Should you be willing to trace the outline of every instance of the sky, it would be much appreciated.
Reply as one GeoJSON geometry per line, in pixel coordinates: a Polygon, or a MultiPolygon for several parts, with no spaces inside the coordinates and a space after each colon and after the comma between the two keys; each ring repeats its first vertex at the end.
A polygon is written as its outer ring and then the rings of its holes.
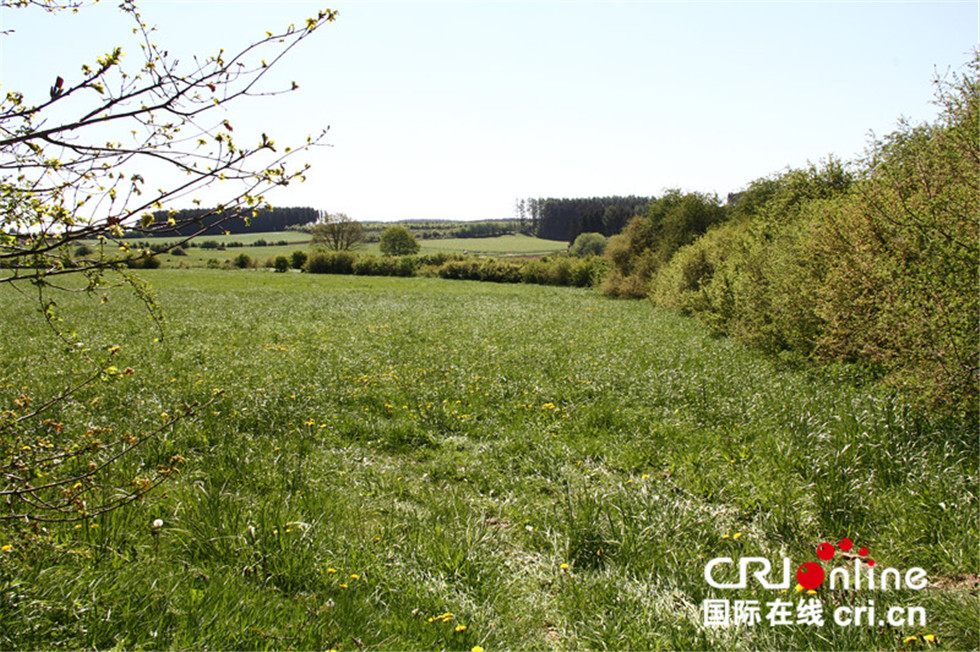
{"type": "MultiPolygon", "coordinates": [[[[933,79],[938,74],[961,69],[980,42],[980,1],[920,2],[360,2],[145,0],[139,3],[145,21],[157,26],[156,42],[180,58],[233,49],[329,7],[340,14],[290,53],[269,81],[270,90],[298,82],[297,92],[232,105],[227,114],[239,133],[266,132],[280,144],[297,143],[329,126],[326,146],[302,154],[311,167],[307,182],[269,195],[273,205],[311,206],[360,220],[505,218],[515,216],[515,199],[528,197],[655,196],[670,188],[727,195],[753,180],[835,155],[849,161],[861,156],[870,135],[893,132],[901,116],[918,123],[935,119],[933,79]]],[[[0,37],[0,91],[20,90],[29,97],[44,97],[56,76],[77,77],[79,65],[125,42],[130,26],[112,1],[54,17],[34,9],[0,9],[0,29],[15,31],[0,37]]]]}

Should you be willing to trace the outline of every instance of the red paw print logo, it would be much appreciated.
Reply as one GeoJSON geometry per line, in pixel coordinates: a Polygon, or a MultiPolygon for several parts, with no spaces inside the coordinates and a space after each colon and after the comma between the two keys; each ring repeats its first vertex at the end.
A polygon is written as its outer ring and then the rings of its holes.
{"type": "MultiPolygon", "coordinates": [[[[833,544],[826,542],[820,544],[816,549],[817,557],[823,561],[830,561],[839,550],[845,558],[865,558],[865,563],[869,566],[874,566],[874,560],[868,557],[870,551],[865,547],[859,548],[856,554],[851,553],[854,544],[850,538],[843,538],[838,543],[836,549],[833,544]]],[[[797,571],[796,577],[799,585],[808,590],[814,590],[824,583],[825,573],[821,565],[815,562],[809,562],[801,565],[797,571]]]]}

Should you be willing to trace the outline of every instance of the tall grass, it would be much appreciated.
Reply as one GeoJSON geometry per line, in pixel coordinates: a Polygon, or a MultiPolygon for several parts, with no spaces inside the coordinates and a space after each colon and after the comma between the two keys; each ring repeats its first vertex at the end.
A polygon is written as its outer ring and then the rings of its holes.
{"type": "MultiPolygon", "coordinates": [[[[158,270],[146,272],[170,321],[162,341],[123,293],[102,307],[82,296],[61,300],[80,337],[90,346],[122,345],[119,363],[137,372],[93,389],[51,415],[74,429],[98,425],[142,432],[173,406],[225,391],[213,405],[142,450],[130,473],[179,452],[188,459],[180,476],[141,503],[81,525],[37,527],[7,523],[0,530],[0,619],[0,648],[439,649],[913,649],[928,632],[952,650],[978,645],[977,594],[965,588],[978,569],[976,437],[953,423],[931,423],[892,399],[818,372],[795,369],[714,337],[691,321],[642,303],[612,301],[575,289],[423,279],[158,270]],[[868,594],[881,603],[921,604],[929,611],[927,628],[759,627],[727,630],[701,627],[700,602],[717,594],[703,581],[704,564],[715,556],[812,559],[815,544],[845,536],[871,548],[880,567],[925,567],[932,586],[924,591],[868,594]]],[[[21,392],[40,399],[62,388],[76,363],[41,331],[29,299],[10,292],[0,295],[0,395],[5,403],[21,392]]]]}

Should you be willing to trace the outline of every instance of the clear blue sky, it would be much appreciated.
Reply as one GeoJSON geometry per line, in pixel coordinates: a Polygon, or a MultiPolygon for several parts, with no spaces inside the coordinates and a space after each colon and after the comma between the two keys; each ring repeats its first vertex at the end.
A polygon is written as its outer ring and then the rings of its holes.
{"type": "MultiPolygon", "coordinates": [[[[888,133],[901,115],[916,121],[932,120],[933,73],[963,66],[980,39],[980,2],[439,2],[222,2],[157,0],[140,3],[146,21],[159,27],[159,43],[184,57],[236,46],[331,6],[340,16],[303,44],[280,71],[282,84],[295,79],[301,87],[297,94],[240,105],[229,114],[238,130],[265,130],[280,143],[301,140],[329,124],[331,145],[306,156],[313,166],[307,183],[271,197],[279,205],[307,205],[360,219],[439,218],[471,219],[509,217],[516,197],[571,197],[620,194],[655,195],[670,187],[726,194],[754,179],[834,154],[849,160],[861,154],[870,131],[888,133]]],[[[17,31],[2,38],[1,89],[45,95],[54,77],[77,74],[78,66],[124,41],[127,27],[113,3],[52,18],[34,10],[3,10],[3,28],[17,31]]]]}

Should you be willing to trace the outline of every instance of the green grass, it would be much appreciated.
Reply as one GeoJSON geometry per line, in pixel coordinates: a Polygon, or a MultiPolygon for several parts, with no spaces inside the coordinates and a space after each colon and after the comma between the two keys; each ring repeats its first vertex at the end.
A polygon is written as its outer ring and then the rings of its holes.
{"type": "MultiPolygon", "coordinates": [[[[136,372],[85,391],[49,417],[64,423],[66,435],[96,426],[145,433],[177,405],[225,391],[208,410],[169,430],[116,472],[134,474],[179,452],[189,460],[181,474],[147,500],[81,526],[0,526],[0,600],[0,648],[446,649],[926,649],[920,635],[934,633],[942,650],[978,646],[978,598],[964,579],[978,572],[978,458],[975,434],[955,424],[930,424],[888,398],[815,372],[786,367],[723,339],[714,339],[692,321],[641,302],[610,301],[586,290],[422,279],[320,276],[249,271],[159,270],[146,273],[170,322],[162,342],[133,297],[118,291],[104,307],[85,295],[58,297],[67,324],[89,348],[123,346],[117,365],[136,372]],[[859,603],[923,605],[929,614],[927,628],[768,627],[722,630],[700,627],[701,600],[719,595],[702,577],[707,559],[753,555],[813,562],[815,544],[847,536],[870,548],[880,568],[924,566],[933,586],[923,591],[863,593],[859,603]]],[[[0,293],[0,410],[22,392],[38,402],[67,383],[79,355],[62,351],[42,329],[31,299],[6,290],[0,293]]],[[[782,594],[749,588],[730,597],[772,600],[782,594]]],[[[828,605],[851,595],[823,593],[828,605]]]]}
{"type": "MultiPolygon", "coordinates": [[[[300,250],[308,253],[312,250],[308,234],[290,231],[277,232],[236,234],[224,236],[203,236],[195,240],[199,244],[204,241],[213,240],[222,244],[234,242],[243,243],[243,247],[229,247],[223,250],[192,247],[185,249],[186,255],[180,256],[165,254],[159,257],[163,267],[205,267],[210,259],[221,265],[228,264],[242,252],[261,265],[279,255],[290,256],[293,251],[300,250]],[[287,240],[288,245],[251,246],[254,242],[261,239],[271,243],[287,240]]],[[[452,252],[499,257],[517,256],[522,257],[540,256],[565,251],[567,247],[566,243],[541,239],[524,235],[508,235],[491,238],[456,238],[420,240],[422,254],[452,252]]],[[[355,251],[380,255],[379,245],[374,243],[360,245],[355,251]]],[[[172,238],[149,239],[149,242],[172,243],[172,238]]]]}
{"type": "Polygon", "coordinates": [[[547,240],[525,235],[516,234],[489,238],[454,238],[427,240],[419,240],[422,247],[421,253],[454,252],[466,252],[476,255],[485,255],[498,257],[509,256],[535,256],[567,251],[567,243],[559,241],[547,240]]]}

